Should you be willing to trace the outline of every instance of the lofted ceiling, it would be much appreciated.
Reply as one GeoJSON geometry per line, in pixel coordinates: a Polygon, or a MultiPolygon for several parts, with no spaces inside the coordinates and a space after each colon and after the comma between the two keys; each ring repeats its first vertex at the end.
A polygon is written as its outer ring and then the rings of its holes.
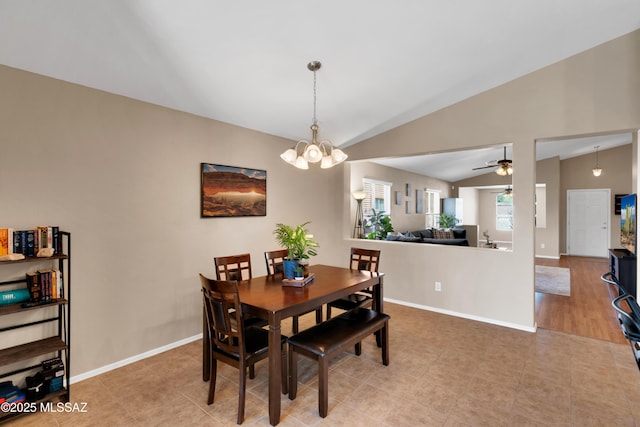
{"type": "MultiPolygon", "coordinates": [[[[476,149],[427,154],[407,157],[371,159],[373,162],[386,166],[452,182],[494,172],[495,168],[474,170],[472,169],[490,165],[497,165],[496,161],[504,158],[504,150],[506,146],[506,158],[513,161],[513,169],[517,172],[517,158],[514,161],[510,144],[490,147],[476,149]]],[[[542,160],[558,156],[561,160],[593,153],[595,159],[595,146],[601,151],[632,143],[632,133],[625,132],[616,134],[599,135],[541,141],[536,143],[536,160],[542,160]]]]}
{"type": "Polygon", "coordinates": [[[168,0],[1,0],[0,7],[0,64],[44,75],[295,140],[310,137],[309,127],[313,116],[313,75],[305,66],[316,59],[324,64],[317,74],[318,117],[321,136],[343,148],[612,39],[640,28],[640,0],[454,0],[404,0],[393,2],[378,0],[323,1],[285,0],[274,1],[168,0]]]}

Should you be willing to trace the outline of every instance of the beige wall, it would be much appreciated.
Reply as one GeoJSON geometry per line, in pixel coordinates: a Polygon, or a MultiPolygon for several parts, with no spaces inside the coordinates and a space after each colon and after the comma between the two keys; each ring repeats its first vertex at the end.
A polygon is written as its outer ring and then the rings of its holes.
{"type": "MultiPolygon", "coordinates": [[[[483,232],[487,231],[491,240],[503,243],[508,242],[512,242],[512,230],[497,230],[496,225],[496,193],[500,190],[492,189],[482,189],[478,191],[479,220],[478,224],[479,228],[479,234],[483,240],[483,232]]],[[[509,246],[507,245],[501,244],[498,246],[509,246]]]]}
{"type": "MultiPolygon", "coordinates": [[[[425,188],[441,190],[441,198],[450,196],[450,183],[433,178],[369,162],[351,162],[351,191],[361,190],[363,178],[375,179],[392,183],[391,194],[391,210],[390,215],[394,229],[401,232],[417,230],[425,228],[425,214],[416,214],[416,190],[421,191],[422,195],[425,188]],[[394,193],[399,190],[402,194],[402,205],[396,205],[394,193]],[[407,214],[405,204],[410,199],[413,207],[411,213],[407,214]],[[405,191],[405,184],[410,184],[412,189],[411,196],[407,197],[405,191]]],[[[354,223],[356,206],[356,202],[352,199],[350,215],[352,227],[354,223]]]]}
{"type": "Polygon", "coordinates": [[[497,321],[529,328],[534,327],[534,258],[535,254],[534,193],[536,178],[535,141],[539,139],[640,128],[640,31],[636,31],[419,119],[349,148],[352,160],[386,156],[399,156],[512,143],[514,164],[513,187],[518,193],[514,198],[515,226],[513,234],[514,252],[478,250],[477,257],[469,256],[466,248],[450,248],[446,251],[424,248],[423,264],[400,271],[394,279],[412,289],[397,290],[390,285],[386,291],[388,297],[401,299],[420,294],[417,304],[439,308],[446,305],[448,310],[470,316],[486,316],[497,321]],[[436,295],[431,291],[433,281],[439,279],[452,284],[436,295]],[[490,299],[492,308],[488,314],[477,301],[490,299]],[[465,268],[460,268],[460,261],[464,256],[465,268]]]}
{"type": "Polygon", "coordinates": [[[24,228],[52,224],[72,233],[72,375],[78,375],[201,333],[201,298],[198,272],[213,276],[212,257],[250,251],[255,275],[264,274],[263,251],[278,248],[271,231],[278,222],[295,224],[310,220],[310,226],[321,246],[317,257],[311,262],[344,265],[349,253],[341,238],[338,206],[344,201],[336,191],[341,180],[341,169],[300,171],[282,162],[278,154],[293,145],[291,141],[52,79],[0,66],[0,159],[0,224],[5,227],[24,228]],[[267,216],[246,218],[199,218],[200,162],[267,169],[267,216]]]}
{"type": "Polygon", "coordinates": [[[559,157],[555,157],[537,162],[536,167],[536,184],[546,184],[544,191],[545,193],[545,228],[535,227],[535,252],[536,256],[555,258],[560,258],[560,248],[559,244],[560,240],[559,216],[560,204],[560,168],[561,163],[559,157]]]}

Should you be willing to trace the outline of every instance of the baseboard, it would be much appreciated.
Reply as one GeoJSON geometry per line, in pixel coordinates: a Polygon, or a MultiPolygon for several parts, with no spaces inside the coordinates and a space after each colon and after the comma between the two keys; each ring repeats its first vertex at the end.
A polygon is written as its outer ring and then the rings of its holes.
{"type": "Polygon", "coordinates": [[[155,349],[150,350],[141,354],[130,357],[113,363],[75,376],[70,378],[70,383],[72,384],[110,371],[130,364],[164,352],[181,346],[197,340],[202,339],[203,335],[199,334],[194,336],[177,341],[155,349]]]}
{"type": "Polygon", "coordinates": [[[536,253],[535,257],[537,258],[552,259],[559,260],[560,258],[560,256],[555,256],[537,255],[536,253]]]}
{"type": "Polygon", "coordinates": [[[534,333],[537,331],[537,327],[535,323],[532,327],[500,321],[495,319],[486,318],[453,311],[429,306],[421,305],[393,299],[384,298],[384,301],[410,307],[452,316],[481,322],[505,327],[534,333]]]}

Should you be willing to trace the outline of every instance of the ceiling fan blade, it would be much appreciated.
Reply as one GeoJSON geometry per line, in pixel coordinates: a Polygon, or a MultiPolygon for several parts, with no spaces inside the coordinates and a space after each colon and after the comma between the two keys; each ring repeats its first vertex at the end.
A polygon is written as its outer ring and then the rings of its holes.
{"type": "Polygon", "coordinates": [[[500,165],[491,165],[487,166],[474,168],[471,170],[477,170],[490,168],[494,168],[500,165]]]}

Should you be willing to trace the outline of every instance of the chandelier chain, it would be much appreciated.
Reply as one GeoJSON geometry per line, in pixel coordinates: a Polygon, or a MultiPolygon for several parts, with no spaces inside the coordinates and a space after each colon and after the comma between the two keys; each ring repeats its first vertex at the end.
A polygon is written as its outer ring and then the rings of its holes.
{"type": "Polygon", "coordinates": [[[313,124],[317,124],[316,109],[316,72],[314,69],[313,73],[314,77],[313,84],[314,107],[313,114],[313,124]]]}

